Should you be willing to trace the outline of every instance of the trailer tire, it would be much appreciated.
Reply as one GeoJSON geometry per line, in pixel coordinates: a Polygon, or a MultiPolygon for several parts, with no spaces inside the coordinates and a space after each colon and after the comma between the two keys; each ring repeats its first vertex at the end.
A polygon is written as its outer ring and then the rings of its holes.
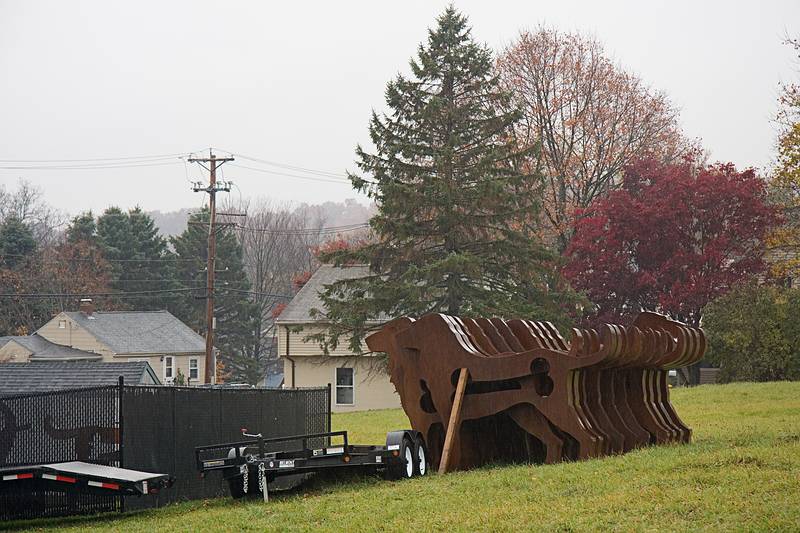
{"type": "Polygon", "coordinates": [[[401,441],[399,451],[400,462],[388,468],[386,472],[387,478],[392,480],[407,479],[415,475],[417,471],[415,457],[415,446],[409,438],[405,437],[401,441]]]}
{"type": "Polygon", "coordinates": [[[414,475],[425,476],[428,474],[430,465],[428,458],[427,448],[421,435],[418,434],[415,439],[414,446],[414,451],[413,455],[414,459],[414,475]]]}

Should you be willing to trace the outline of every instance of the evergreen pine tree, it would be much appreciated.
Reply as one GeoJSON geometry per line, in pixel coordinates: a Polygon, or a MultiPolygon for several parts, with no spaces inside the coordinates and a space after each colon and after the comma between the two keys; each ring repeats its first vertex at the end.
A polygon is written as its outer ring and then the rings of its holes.
{"type": "Polygon", "coordinates": [[[520,114],[512,110],[510,96],[501,89],[493,72],[492,54],[486,46],[474,42],[466,18],[451,6],[443,13],[410,64],[413,77],[398,76],[386,86],[387,115],[372,114],[369,131],[376,153],[356,147],[361,175],[349,175],[354,187],[367,193],[378,204],[378,213],[369,221],[376,240],[358,249],[335,252],[322,258],[338,265],[369,264],[370,276],[328,285],[322,295],[326,309],[314,311],[331,324],[325,333],[312,336],[328,349],[335,347],[342,336],[350,338],[350,348],[360,352],[368,323],[390,317],[440,312],[465,316],[516,316],[566,323],[565,310],[573,296],[561,291],[554,269],[555,258],[536,236],[539,207],[537,191],[543,179],[522,164],[536,147],[520,151],[513,140],[513,126],[520,114]]]}
{"type": "MultiPolygon", "coordinates": [[[[137,207],[126,213],[116,207],[110,207],[97,220],[96,238],[104,257],[111,265],[111,288],[117,292],[136,292],[169,290],[177,287],[172,261],[172,255],[168,249],[166,239],[159,235],[153,219],[137,207]]],[[[175,310],[180,293],[170,293],[164,292],[130,297],[120,302],[120,305],[137,310],[175,310]]],[[[88,222],[75,220],[73,227],[79,227],[84,233],[88,222]]]]}
{"type": "Polygon", "coordinates": [[[66,231],[67,241],[72,244],[83,242],[93,244],[96,240],[97,225],[92,210],[81,213],[72,219],[66,231]]]}
{"type": "MultiPolygon", "coordinates": [[[[264,378],[264,364],[254,352],[256,324],[258,309],[247,292],[252,289],[244,268],[242,247],[232,232],[219,228],[217,235],[215,271],[215,310],[216,326],[214,344],[219,351],[219,357],[229,375],[228,380],[243,381],[254,384],[264,378]]],[[[207,244],[209,211],[205,209],[191,216],[186,230],[180,235],[171,239],[176,255],[176,276],[185,287],[206,287],[207,244]]],[[[180,305],[175,311],[178,317],[204,336],[206,331],[206,292],[203,288],[193,295],[184,295],[180,300],[180,305]]]]}
{"type": "MultiPolygon", "coordinates": [[[[31,281],[35,281],[39,268],[35,268],[39,256],[33,230],[15,215],[10,215],[0,225],[0,292],[13,293],[35,292],[39,288],[31,281]]],[[[44,319],[48,318],[50,303],[46,299],[30,298],[0,298],[0,335],[25,335],[30,333],[42,324],[44,319]]]]}
{"type": "MultiPolygon", "coordinates": [[[[167,240],[160,235],[153,219],[138,207],[128,212],[128,220],[133,247],[135,261],[128,263],[124,278],[129,291],[146,291],[174,289],[178,287],[174,266],[174,257],[168,248],[167,240]]],[[[178,301],[186,295],[179,293],[166,293],[147,295],[133,299],[131,304],[136,308],[142,310],[176,309],[178,301]]]]}
{"type": "Polygon", "coordinates": [[[0,226],[0,259],[4,267],[14,268],[25,263],[26,259],[35,253],[37,247],[32,230],[16,216],[8,216],[0,226]]]}

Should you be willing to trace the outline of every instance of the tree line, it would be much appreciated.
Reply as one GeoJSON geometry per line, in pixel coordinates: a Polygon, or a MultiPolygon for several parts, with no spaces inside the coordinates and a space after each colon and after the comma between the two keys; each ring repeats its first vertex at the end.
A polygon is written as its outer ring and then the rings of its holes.
{"type": "MultiPolygon", "coordinates": [[[[21,181],[16,190],[0,190],[0,289],[0,335],[29,335],[60,311],[76,310],[80,296],[92,296],[99,311],[135,310],[139,311],[168,310],[200,334],[205,334],[207,236],[209,215],[207,208],[193,212],[183,233],[168,238],[161,235],[151,216],[138,207],[127,211],[114,206],[97,215],[87,211],[69,219],[45,203],[40,191],[21,181]]],[[[325,220],[308,207],[298,210],[264,201],[229,202],[223,209],[245,214],[246,224],[222,217],[217,229],[217,246],[215,308],[216,324],[215,346],[220,352],[218,373],[224,380],[257,383],[264,378],[267,366],[277,364],[273,313],[293,295],[293,278],[297,272],[311,271],[316,260],[312,251],[322,242],[325,220]]]]}
{"type": "MultiPolygon", "coordinates": [[[[798,227],[800,188],[800,100],[796,83],[781,88],[777,166],[767,173],[709,160],[700,140],[686,138],[679,126],[679,113],[666,96],[609,58],[598,39],[543,27],[525,31],[499,53],[476,41],[466,17],[451,6],[438,18],[410,64],[410,74],[400,74],[387,83],[385,112],[373,111],[369,121],[370,147],[356,146],[356,170],[348,174],[354,188],[366,194],[377,206],[365,235],[337,237],[327,244],[323,221],[276,206],[244,200],[230,210],[247,212],[246,222],[219,228],[218,340],[229,378],[256,382],[274,355],[274,317],[321,260],[339,265],[370,265],[368,277],[344,280],[323,288],[324,309],[311,310],[328,324],[327,331],[309,338],[328,350],[341,343],[362,354],[364,337],[380,318],[438,312],[467,316],[526,317],[552,321],[563,331],[574,325],[611,321],[624,323],[641,310],[657,311],[709,330],[710,360],[723,368],[724,379],[780,379],[800,377],[800,339],[779,321],[794,307],[793,284],[800,263],[798,227]],[[774,341],[757,344],[767,330],[774,341]],[[751,366],[748,357],[767,362],[751,366]],[[761,306],[741,305],[749,298],[761,306]]],[[[126,292],[135,294],[103,300],[109,308],[167,308],[200,332],[204,331],[203,296],[207,212],[195,213],[183,233],[168,240],[158,235],[149,217],[137,209],[126,212],[112,208],[95,218],[90,212],[70,221],[62,239],[44,236],[54,217],[42,212],[19,217],[21,200],[2,213],[3,291],[126,292]],[[196,293],[142,294],[154,285],[166,291],[199,288],[196,293]]],[[[30,331],[49,311],[75,302],[55,298],[4,300],[3,306],[19,306],[1,317],[3,332],[30,331]]]]}
{"type": "Polygon", "coordinates": [[[576,323],[625,322],[642,310],[661,312],[694,326],[710,324],[711,359],[723,368],[723,379],[800,378],[800,343],[784,341],[783,359],[760,353],[773,363],[771,372],[750,372],[745,358],[734,356],[720,338],[759,338],[758,321],[720,321],[721,306],[741,304],[725,297],[742,290],[766,291],[792,280],[798,267],[797,232],[798,164],[797,85],[784,88],[779,164],[771,176],[723,162],[710,163],[700,141],[685,138],[678,125],[678,113],[667,97],[609,59],[598,40],[575,33],[563,33],[544,27],[524,32],[498,55],[474,39],[467,18],[451,6],[440,16],[410,63],[410,75],[398,75],[386,87],[386,113],[373,112],[368,127],[374,149],[356,148],[358,171],[349,174],[353,185],[375,201],[379,211],[371,220],[372,238],[368,242],[323,254],[323,259],[339,265],[369,264],[370,276],[340,281],[326,287],[323,297],[329,330],[311,337],[329,349],[346,342],[356,353],[365,350],[363,340],[377,318],[438,312],[468,316],[520,316],[552,321],[563,330],[576,323]]]}

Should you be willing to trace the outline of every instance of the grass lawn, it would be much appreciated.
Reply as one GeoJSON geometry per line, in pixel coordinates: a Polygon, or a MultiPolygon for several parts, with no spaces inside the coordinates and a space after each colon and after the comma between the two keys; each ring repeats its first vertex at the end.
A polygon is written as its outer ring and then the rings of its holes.
{"type": "MultiPolygon", "coordinates": [[[[611,530],[800,530],[800,383],[712,385],[672,391],[673,402],[682,418],[694,429],[694,443],[684,446],[654,447],[606,459],[547,466],[522,465],[484,468],[475,471],[389,483],[376,478],[318,482],[297,491],[278,495],[267,504],[257,501],[235,502],[231,499],[191,502],[131,515],[22,523],[18,527],[38,529],[148,531],[255,530],[369,530],[414,531],[611,530]]],[[[355,443],[381,443],[387,430],[408,426],[401,410],[334,415],[334,427],[349,430],[355,443]]]]}

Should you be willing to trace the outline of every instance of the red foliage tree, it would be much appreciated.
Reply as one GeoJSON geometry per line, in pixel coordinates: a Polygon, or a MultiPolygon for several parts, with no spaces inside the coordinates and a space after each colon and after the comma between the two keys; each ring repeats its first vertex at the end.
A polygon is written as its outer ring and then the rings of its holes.
{"type": "Polygon", "coordinates": [[[310,271],[304,271],[298,274],[297,274],[292,277],[292,286],[295,293],[299,291],[310,279],[313,273],[310,271]]]}
{"type": "MultiPolygon", "coordinates": [[[[365,238],[357,236],[349,239],[339,235],[318,245],[310,248],[312,255],[320,262],[325,262],[332,261],[338,254],[356,249],[362,246],[367,242],[365,238]]],[[[313,274],[313,271],[303,271],[292,276],[292,286],[295,293],[299,291],[309,280],[313,274]]]]}
{"type": "Polygon", "coordinates": [[[277,319],[282,313],[284,311],[288,304],[286,302],[282,302],[277,304],[273,307],[271,314],[273,320],[277,319]]]}
{"type": "Polygon", "coordinates": [[[322,262],[326,262],[334,257],[341,252],[356,250],[367,244],[368,239],[358,235],[347,238],[341,235],[337,236],[324,242],[317,246],[311,248],[311,252],[316,258],[322,262]]]}
{"type": "Polygon", "coordinates": [[[712,299],[726,292],[738,282],[762,272],[765,267],[762,259],[765,234],[777,223],[778,215],[766,200],[765,184],[752,169],[737,171],[732,164],[720,164],[698,168],[689,160],[676,164],[662,164],[652,160],[641,160],[626,168],[621,189],[597,201],[576,220],[575,233],[565,254],[568,261],[563,271],[575,288],[583,291],[598,308],[589,321],[612,321],[646,310],[664,312],[691,325],[698,325],[703,307],[712,299]]]}

